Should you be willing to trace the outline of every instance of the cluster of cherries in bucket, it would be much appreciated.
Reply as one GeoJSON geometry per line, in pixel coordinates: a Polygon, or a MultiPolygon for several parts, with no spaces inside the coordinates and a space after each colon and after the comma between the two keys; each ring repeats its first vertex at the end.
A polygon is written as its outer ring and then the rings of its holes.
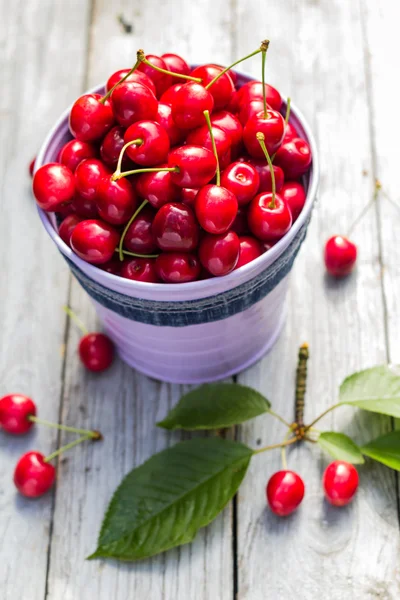
{"type": "Polygon", "coordinates": [[[262,53],[262,82],[252,81],[237,88],[236,72],[214,64],[207,64],[191,69],[184,59],[175,54],[146,55],[139,50],[134,68],[117,71],[108,79],[104,96],[94,93],[81,95],[70,110],[69,125],[73,138],[62,147],[57,162],[44,165],[34,174],[33,189],[37,203],[43,210],[56,213],[60,221],[59,235],[80,258],[115,275],[143,282],[182,283],[215,276],[223,276],[255,259],[268,250],[289,231],[304,206],[306,196],[302,180],[312,161],[310,147],[289,121],[290,102],[286,110],[286,121],[282,113],[282,98],[277,90],[264,82],[264,66],[268,42],[263,42],[260,48],[244,59],[262,53]]]}

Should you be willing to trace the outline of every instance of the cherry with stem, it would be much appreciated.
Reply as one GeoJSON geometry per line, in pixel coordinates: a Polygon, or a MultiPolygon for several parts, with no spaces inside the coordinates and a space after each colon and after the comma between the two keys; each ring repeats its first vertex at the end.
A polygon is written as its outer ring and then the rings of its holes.
{"type": "Polygon", "coordinates": [[[269,208],[273,209],[275,208],[276,186],[275,176],[272,161],[268,151],[265,144],[265,137],[262,132],[258,132],[256,135],[258,141],[263,151],[269,166],[271,175],[272,199],[269,205],[269,208]]]}
{"type": "Polygon", "coordinates": [[[219,163],[219,159],[216,146],[215,139],[213,134],[211,121],[210,118],[210,114],[208,110],[205,110],[204,113],[205,118],[210,135],[212,146],[213,153],[215,157],[216,161],[216,184],[219,188],[221,184],[220,166],[219,163]]]}
{"type": "Polygon", "coordinates": [[[123,250],[123,243],[129,228],[138,215],[142,210],[148,203],[148,200],[144,200],[137,209],[132,216],[126,225],[122,233],[120,240],[119,245],[117,249],[119,257],[122,262],[124,259],[124,254],[131,256],[145,258],[157,258],[158,254],[152,255],[143,255],[135,253],[130,252],[123,250]]]}
{"type": "Polygon", "coordinates": [[[104,104],[112,94],[116,87],[117,87],[125,81],[139,66],[141,62],[139,59],[138,59],[132,68],[115,84],[112,87],[99,101],[100,103],[104,104]]]}
{"type": "Polygon", "coordinates": [[[265,40],[261,42],[260,47],[255,51],[236,61],[224,69],[209,82],[204,88],[208,90],[217,80],[234,67],[242,62],[249,59],[258,54],[267,50],[269,45],[269,40],[265,40]]]}
{"type": "Polygon", "coordinates": [[[189,75],[185,75],[180,73],[176,73],[162,68],[155,65],[148,60],[145,55],[144,50],[140,49],[137,53],[137,62],[135,68],[141,64],[139,63],[143,63],[155,70],[161,73],[190,81],[193,81],[197,83],[201,83],[203,81],[199,78],[193,77],[189,75]]]}

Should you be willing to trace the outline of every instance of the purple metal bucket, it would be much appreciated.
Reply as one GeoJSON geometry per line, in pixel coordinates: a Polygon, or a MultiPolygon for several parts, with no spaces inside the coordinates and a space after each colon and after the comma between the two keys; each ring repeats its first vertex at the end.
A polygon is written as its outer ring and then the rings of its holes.
{"type": "MultiPolygon", "coordinates": [[[[115,343],[119,355],[129,365],[154,378],[173,383],[201,383],[221,379],[239,372],[255,362],[271,348],[278,337],[285,320],[285,301],[288,279],[286,275],[270,293],[248,308],[229,317],[211,322],[180,327],[151,325],[126,318],[92,300],[105,330],[115,343]]],[[[298,109],[292,103],[290,120],[311,146],[313,161],[312,167],[306,179],[307,197],[304,209],[290,231],[274,246],[259,258],[224,277],[181,284],[155,284],[132,281],[112,275],[80,259],[59,237],[54,216],[39,210],[40,217],[46,230],[63,255],[68,259],[89,278],[108,289],[133,298],[162,302],[172,302],[193,301],[214,296],[235,288],[250,281],[273,266],[309,219],[317,190],[319,169],[317,151],[314,138],[306,121],[298,109]]],[[[56,160],[61,147],[70,137],[68,126],[69,107],[61,116],[49,133],[36,159],[35,168],[56,160]]],[[[253,79],[245,75],[239,74],[239,85],[253,79]]],[[[99,86],[90,92],[101,92],[105,87],[99,86]]]]}

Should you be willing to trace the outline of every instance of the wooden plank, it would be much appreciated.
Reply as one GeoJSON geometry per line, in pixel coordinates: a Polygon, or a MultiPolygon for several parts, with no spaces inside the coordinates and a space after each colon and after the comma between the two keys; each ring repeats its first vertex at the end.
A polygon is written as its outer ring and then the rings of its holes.
{"type": "MultiPolygon", "coordinates": [[[[43,418],[57,421],[61,389],[65,319],[61,307],[68,294],[68,272],[41,226],[31,193],[28,165],[60,111],[79,92],[84,70],[81,57],[85,55],[87,2],[78,0],[72,2],[32,0],[28,3],[17,1],[11,5],[2,0],[0,4],[1,23],[0,36],[0,70],[2,74],[2,90],[0,98],[0,173],[1,189],[0,200],[2,217],[0,221],[0,286],[2,293],[0,309],[0,396],[15,391],[32,395],[43,418]]],[[[2,600],[19,598],[40,599],[44,598],[53,502],[52,493],[36,502],[18,496],[12,483],[13,468],[21,454],[34,448],[47,454],[55,448],[57,434],[53,429],[37,428],[25,437],[17,438],[0,433],[0,478],[2,482],[0,497],[0,575],[2,600]]]]}
{"type": "MultiPolygon", "coordinates": [[[[308,421],[336,400],[338,385],[346,375],[358,369],[386,361],[386,353],[377,225],[373,210],[356,230],[353,237],[361,249],[357,272],[346,281],[334,282],[325,277],[321,256],[324,239],[335,233],[345,232],[354,217],[372,196],[372,177],[362,176],[365,168],[371,173],[371,144],[359,3],[328,2],[276,3],[267,11],[268,27],[260,17],[264,5],[261,1],[250,3],[238,0],[238,21],[247,25],[238,34],[239,54],[249,51],[255,41],[267,36],[272,38],[268,63],[268,79],[287,91],[308,117],[316,134],[321,154],[322,176],[319,199],[307,239],[291,278],[288,321],[284,333],[269,356],[239,377],[239,381],[259,388],[270,398],[275,409],[290,421],[293,417],[294,376],[298,346],[306,340],[311,346],[306,414],[308,421]]],[[[307,485],[306,497],[299,512],[286,520],[275,518],[265,507],[264,487],[270,475],[281,467],[279,452],[267,454],[255,459],[239,495],[238,506],[239,599],[244,600],[285,600],[300,595],[303,600],[329,596],[330,600],[345,598],[394,598],[399,596],[399,583],[396,575],[399,547],[395,477],[390,470],[370,464],[360,469],[361,488],[353,505],[341,510],[332,509],[323,500],[320,479],[329,457],[321,456],[317,448],[303,447],[295,448],[289,455],[289,465],[303,476],[307,485]]],[[[322,421],[322,428],[342,429],[362,442],[390,428],[389,420],[342,408],[322,421]]],[[[282,426],[268,417],[255,420],[242,428],[241,439],[254,447],[259,439],[263,445],[280,441],[285,433],[282,426]]],[[[371,40],[375,33],[375,20],[371,18],[371,40]]],[[[260,68],[252,63],[251,72],[257,76],[260,68]]],[[[386,54],[382,52],[381,73],[386,54]]],[[[388,34],[382,26],[382,37],[388,34]]]]}
{"type": "MultiPolygon", "coordinates": [[[[68,346],[63,421],[81,426],[93,426],[101,428],[105,437],[104,443],[76,448],[60,465],[48,586],[48,600],[80,597],[84,589],[85,596],[100,600],[138,598],[207,600],[214,597],[220,600],[233,598],[232,515],[230,508],[209,528],[201,532],[194,543],[151,560],[130,565],[107,561],[84,561],[85,557],[95,548],[96,538],[105,509],[112,493],[124,475],[133,467],[180,437],[157,429],[153,426],[179,398],[183,390],[182,386],[162,384],[136,373],[120,362],[116,363],[110,372],[98,377],[84,373],[78,362],[75,349],[80,334],[72,326],[68,346]]],[[[231,43],[228,2],[214,3],[206,1],[193,6],[181,1],[173,4],[141,3],[122,2],[117,7],[104,1],[95,2],[92,27],[89,79],[88,85],[95,85],[117,69],[127,66],[135,60],[136,49],[143,47],[148,53],[175,50],[193,61],[206,57],[218,61],[230,59],[231,43]],[[133,34],[125,34],[115,17],[120,12],[133,27],[133,34]],[[213,20],[208,18],[213,9],[213,20]]],[[[89,327],[97,327],[93,309],[84,294],[75,283],[72,292],[72,305],[80,314],[89,327]]]]}

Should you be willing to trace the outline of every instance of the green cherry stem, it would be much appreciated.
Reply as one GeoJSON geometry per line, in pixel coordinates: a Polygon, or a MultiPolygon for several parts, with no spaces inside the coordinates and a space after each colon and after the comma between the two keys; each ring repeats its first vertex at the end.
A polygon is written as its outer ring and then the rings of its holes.
{"type": "Polygon", "coordinates": [[[54,452],[44,458],[44,462],[49,462],[61,454],[76,446],[84,441],[91,439],[95,439],[90,435],[85,435],[66,445],[61,447],[54,452]]]}
{"type": "Polygon", "coordinates": [[[282,417],[278,414],[273,411],[274,410],[269,409],[268,412],[269,414],[277,419],[283,424],[287,427],[291,429],[291,425],[282,417]]]}
{"type": "Polygon", "coordinates": [[[125,237],[130,226],[135,219],[148,202],[148,200],[144,200],[133,214],[132,216],[126,225],[121,236],[118,248],[118,250],[120,261],[123,261],[124,257],[123,244],[125,237]]]}
{"type": "Polygon", "coordinates": [[[285,119],[285,124],[287,125],[289,121],[291,109],[291,99],[289,96],[287,99],[287,105],[285,119]]]}
{"type": "Polygon", "coordinates": [[[93,439],[99,439],[102,437],[100,432],[93,430],[89,430],[77,428],[72,427],[60,424],[53,423],[49,421],[39,418],[33,415],[28,416],[28,420],[36,424],[42,425],[59,430],[74,433],[91,437],[93,439]]]}
{"type": "Polygon", "coordinates": [[[207,90],[221,77],[231,69],[242,62],[251,58],[259,53],[267,50],[269,45],[269,40],[264,40],[261,44],[259,48],[255,51],[244,57],[236,61],[224,69],[209,82],[205,87],[207,90]]]}
{"type": "Polygon", "coordinates": [[[159,67],[155,65],[146,59],[145,55],[143,50],[139,50],[137,53],[138,62],[141,63],[141,62],[147,65],[153,69],[159,72],[176,77],[190,81],[193,81],[198,83],[202,83],[202,79],[186,75],[185,75],[167,70],[159,67]]]}
{"type": "Polygon", "coordinates": [[[138,60],[137,61],[130,71],[115,84],[99,101],[100,103],[104,104],[106,100],[110,97],[115,88],[125,81],[139,66],[141,62],[142,61],[138,60]]]}
{"type": "Polygon", "coordinates": [[[65,305],[64,304],[63,309],[68,316],[77,326],[82,332],[85,336],[89,333],[88,329],[86,327],[76,314],[69,306],[65,305]]]}
{"type": "Polygon", "coordinates": [[[127,148],[133,145],[135,145],[139,146],[143,144],[143,140],[138,138],[139,139],[132,140],[126,143],[122,148],[119,155],[116,169],[112,176],[112,180],[115,181],[120,178],[121,174],[121,169],[123,157],[127,148]]]}
{"type": "Polygon", "coordinates": [[[215,141],[214,134],[213,134],[209,111],[205,109],[204,113],[212,144],[213,153],[215,157],[217,165],[216,174],[216,185],[220,187],[220,171],[219,160],[215,141]]]}
{"type": "Polygon", "coordinates": [[[336,403],[324,411],[308,425],[305,428],[305,432],[306,432],[315,428],[313,426],[329,413],[335,409],[343,405],[341,404],[343,403],[336,403]]]}
{"type": "Polygon", "coordinates": [[[373,198],[370,201],[362,210],[353,222],[346,234],[346,237],[350,237],[356,227],[359,223],[364,217],[372,206],[374,205],[378,198],[382,187],[380,181],[376,178],[375,182],[373,198]]]}
{"type": "MultiPolygon", "coordinates": [[[[125,255],[126,255],[139,258],[156,258],[160,255],[158,254],[141,254],[128,251],[123,249],[122,251],[124,256],[125,255]]],[[[118,248],[114,251],[117,253],[119,253],[119,249],[118,248]]]]}
{"type": "Polygon", "coordinates": [[[123,177],[142,173],[155,172],[179,172],[179,167],[168,167],[164,168],[153,167],[147,168],[137,169],[120,173],[115,172],[112,176],[113,182],[123,177]]]}
{"type": "Polygon", "coordinates": [[[265,73],[266,55],[269,45],[269,41],[265,41],[267,42],[263,42],[264,46],[263,45],[261,46],[262,58],[262,79],[263,99],[263,103],[264,119],[268,119],[267,105],[266,98],[265,77],[265,73]]]}
{"type": "Polygon", "coordinates": [[[269,166],[271,175],[272,193],[272,199],[270,205],[268,206],[274,210],[275,206],[276,186],[275,177],[272,161],[269,154],[265,144],[265,135],[261,132],[257,132],[256,136],[259,143],[263,151],[269,166]]]}
{"type": "Polygon", "coordinates": [[[293,437],[288,440],[284,440],[283,442],[266,446],[257,450],[254,450],[254,454],[258,454],[271,450],[279,448],[282,448],[295,443],[298,441],[297,437],[293,437]]]}
{"type": "MultiPolygon", "coordinates": [[[[283,469],[287,470],[288,467],[287,462],[286,446],[282,446],[281,451],[281,457],[283,468],[283,469]]],[[[284,438],[284,442],[288,440],[291,433],[292,432],[292,428],[290,427],[287,432],[284,438]]]]}

